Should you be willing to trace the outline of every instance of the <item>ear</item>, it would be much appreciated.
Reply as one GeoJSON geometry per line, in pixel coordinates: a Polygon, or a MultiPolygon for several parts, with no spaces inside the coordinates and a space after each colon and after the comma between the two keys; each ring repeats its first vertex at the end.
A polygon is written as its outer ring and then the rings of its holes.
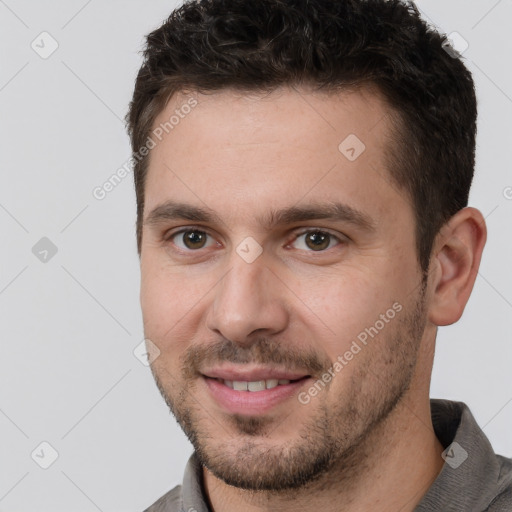
{"type": "Polygon", "coordinates": [[[431,258],[429,277],[429,285],[431,292],[431,297],[429,311],[429,319],[433,324],[440,326],[453,324],[460,319],[472,290],[476,279],[487,234],[487,230],[484,218],[478,209],[467,207],[458,212],[445,224],[436,238],[431,258]]]}

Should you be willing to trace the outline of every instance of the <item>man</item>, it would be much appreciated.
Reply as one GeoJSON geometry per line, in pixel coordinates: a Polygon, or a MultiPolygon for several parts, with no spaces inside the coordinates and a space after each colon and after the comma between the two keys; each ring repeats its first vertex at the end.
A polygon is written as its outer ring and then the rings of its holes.
{"type": "Polygon", "coordinates": [[[127,120],[136,163],[137,235],[141,264],[141,303],[152,372],[160,392],[195,449],[185,471],[183,483],[159,499],[148,511],[222,512],[291,510],[312,511],[503,511],[512,509],[512,461],[496,455],[465,404],[428,399],[437,327],[458,321],[472,291],[486,238],[486,226],[480,211],[466,206],[474,168],[476,103],[472,77],[445,38],[427,27],[413,6],[397,0],[254,0],[203,0],[184,3],[161,27],[150,34],[127,120]]]}

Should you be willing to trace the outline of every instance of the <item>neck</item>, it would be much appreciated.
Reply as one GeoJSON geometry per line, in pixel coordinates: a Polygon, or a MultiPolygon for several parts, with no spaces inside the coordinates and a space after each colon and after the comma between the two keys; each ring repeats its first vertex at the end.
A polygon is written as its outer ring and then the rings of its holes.
{"type": "Polygon", "coordinates": [[[370,510],[378,510],[382,512],[413,511],[442,468],[443,462],[441,455],[443,447],[435,436],[430,415],[430,404],[427,397],[421,402],[406,395],[386,419],[372,430],[371,434],[327,474],[302,488],[283,492],[249,491],[229,486],[204,468],[204,483],[207,497],[214,512],[259,512],[296,510],[298,505],[301,511],[310,512],[321,510],[325,512],[360,512],[370,510]]]}

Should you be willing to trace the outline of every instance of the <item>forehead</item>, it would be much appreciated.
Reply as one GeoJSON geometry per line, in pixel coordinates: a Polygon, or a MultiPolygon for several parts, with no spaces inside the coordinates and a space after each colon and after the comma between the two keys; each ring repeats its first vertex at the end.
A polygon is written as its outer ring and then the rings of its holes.
{"type": "Polygon", "coordinates": [[[395,187],[386,168],[386,152],[392,145],[391,111],[379,94],[370,89],[334,93],[316,92],[306,89],[281,88],[269,93],[246,93],[228,90],[207,94],[176,94],[155,120],[152,132],[158,131],[160,139],[151,151],[145,193],[145,213],[169,199],[180,199],[198,206],[205,205],[223,215],[234,217],[250,210],[264,215],[266,207],[276,209],[299,202],[341,201],[354,206],[365,204],[376,216],[404,201],[404,194],[395,187]]]}

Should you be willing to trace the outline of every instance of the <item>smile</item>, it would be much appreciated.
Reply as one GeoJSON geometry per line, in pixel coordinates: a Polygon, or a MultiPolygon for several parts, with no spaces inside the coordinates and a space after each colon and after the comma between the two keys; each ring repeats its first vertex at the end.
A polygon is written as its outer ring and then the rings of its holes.
{"type": "Polygon", "coordinates": [[[209,395],[220,410],[230,414],[261,415],[269,412],[282,405],[297,395],[300,391],[311,379],[310,375],[302,376],[288,374],[287,376],[295,378],[284,378],[283,374],[278,376],[272,375],[269,379],[262,375],[255,377],[251,376],[244,379],[240,376],[225,378],[203,375],[202,380],[206,386],[209,395]]]}
{"type": "Polygon", "coordinates": [[[236,391],[244,391],[257,392],[262,391],[266,389],[272,389],[278,386],[290,384],[291,380],[285,379],[271,379],[251,381],[235,381],[220,379],[216,379],[231,389],[233,389],[236,391]]]}

